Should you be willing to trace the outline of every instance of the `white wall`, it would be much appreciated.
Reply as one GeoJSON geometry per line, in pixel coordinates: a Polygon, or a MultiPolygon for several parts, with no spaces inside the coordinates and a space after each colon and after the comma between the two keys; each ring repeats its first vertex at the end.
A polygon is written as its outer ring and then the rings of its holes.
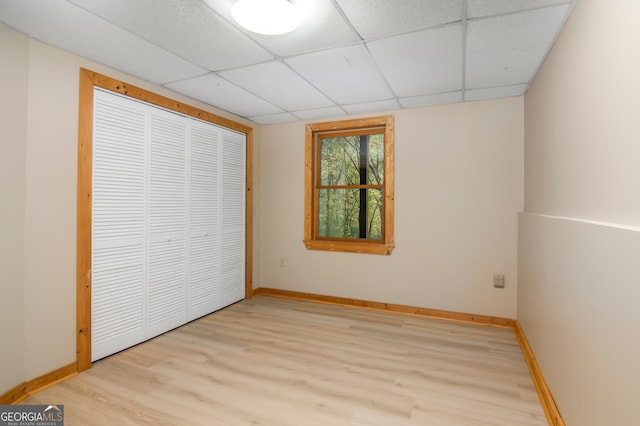
{"type": "Polygon", "coordinates": [[[640,133],[638,100],[640,96],[640,56],[638,52],[640,3],[636,1],[579,0],[560,37],[525,98],[525,214],[520,216],[518,316],[565,421],[571,426],[640,425],[640,317],[637,310],[640,297],[640,166],[640,133]]]}
{"type": "Polygon", "coordinates": [[[0,56],[10,58],[11,67],[1,70],[9,79],[0,81],[4,93],[11,93],[12,103],[3,102],[2,111],[10,111],[10,125],[1,127],[3,142],[1,160],[3,196],[7,180],[16,184],[9,187],[11,207],[5,211],[3,198],[3,215],[0,221],[1,231],[10,233],[8,241],[3,238],[0,248],[3,262],[11,262],[10,267],[0,269],[0,275],[3,285],[0,333],[3,349],[0,353],[0,392],[4,392],[21,383],[76,361],[76,213],[79,69],[84,67],[157,93],[249,125],[250,122],[164,89],[23,36],[0,23],[0,56]],[[6,351],[4,341],[15,345],[15,351],[6,351]],[[5,135],[11,144],[5,146],[5,135]]]}
{"type": "Polygon", "coordinates": [[[395,117],[395,248],[390,256],[309,251],[303,244],[304,174],[304,123],[263,126],[260,157],[261,205],[260,279],[257,286],[497,316],[515,318],[517,283],[517,213],[523,209],[523,98],[512,98],[503,100],[462,104],[392,112],[395,117]],[[507,282],[505,290],[493,289],[493,273],[505,273],[507,282]],[[279,267],[279,257],[284,257],[286,268],[279,267]]]}
{"type": "Polygon", "coordinates": [[[640,265],[640,231],[588,223],[572,219],[548,217],[536,214],[522,214],[520,220],[520,280],[518,316],[545,378],[564,419],[569,426],[634,425],[640,424],[640,407],[637,402],[640,395],[640,319],[638,312],[640,265]]]}
{"type": "Polygon", "coordinates": [[[28,39],[0,24],[0,55],[2,62],[0,69],[0,91],[2,98],[0,105],[0,289],[0,338],[2,343],[0,353],[0,394],[6,391],[14,385],[21,382],[24,374],[24,299],[23,295],[24,277],[23,267],[24,261],[24,246],[23,233],[25,222],[25,185],[27,101],[28,39]]]}

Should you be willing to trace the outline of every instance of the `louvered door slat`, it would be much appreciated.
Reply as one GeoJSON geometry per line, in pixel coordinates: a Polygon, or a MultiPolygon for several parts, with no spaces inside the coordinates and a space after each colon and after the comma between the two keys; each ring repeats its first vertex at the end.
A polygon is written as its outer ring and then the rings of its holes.
{"type": "Polygon", "coordinates": [[[190,268],[188,312],[188,320],[192,320],[212,312],[220,308],[219,297],[220,278],[219,267],[219,242],[217,237],[193,237],[190,242],[190,268]]]}
{"type": "Polygon", "coordinates": [[[186,126],[184,118],[173,114],[160,111],[154,111],[151,117],[150,140],[149,232],[152,237],[161,237],[184,238],[186,230],[186,126]]]}
{"type": "Polygon", "coordinates": [[[149,248],[149,273],[147,298],[148,302],[148,323],[147,338],[150,338],[181,325],[186,322],[185,301],[185,278],[186,270],[185,247],[185,240],[178,241],[166,241],[150,243],[149,248]]]}

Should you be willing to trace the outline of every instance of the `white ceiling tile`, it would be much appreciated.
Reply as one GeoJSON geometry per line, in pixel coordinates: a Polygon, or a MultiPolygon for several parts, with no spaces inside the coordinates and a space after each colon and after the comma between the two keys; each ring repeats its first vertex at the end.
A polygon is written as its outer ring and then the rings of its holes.
{"type": "Polygon", "coordinates": [[[457,103],[463,101],[462,91],[451,92],[431,95],[412,97],[400,98],[399,101],[403,108],[414,108],[446,104],[457,103]]]}
{"type": "Polygon", "coordinates": [[[421,30],[461,20],[461,0],[337,0],[338,4],[352,23],[362,38],[366,39],[381,38],[421,30]]]}
{"type": "Polygon", "coordinates": [[[272,103],[286,110],[295,110],[310,109],[333,106],[332,102],[283,63],[273,61],[248,67],[240,68],[219,73],[220,76],[272,103]]]}
{"type": "Polygon", "coordinates": [[[202,76],[165,85],[169,88],[183,94],[243,117],[248,117],[279,113],[283,111],[279,108],[257,97],[225,80],[213,74],[202,76]]]}
{"type": "Polygon", "coordinates": [[[466,89],[472,89],[511,85],[529,82],[543,59],[550,44],[554,39],[566,15],[568,6],[564,5],[496,17],[469,21],[467,29],[467,52],[466,89]]]}
{"type": "Polygon", "coordinates": [[[393,97],[366,49],[360,45],[354,45],[286,59],[286,63],[317,88],[322,91],[333,101],[339,104],[353,104],[388,99],[393,97]]]}
{"type": "MultiPolygon", "coordinates": [[[[269,51],[281,57],[287,57],[344,45],[358,41],[358,37],[351,29],[337,11],[331,0],[293,0],[292,2],[301,13],[301,23],[292,33],[275,36],[267,36],[258,34],[242,29],[235,24],[240,29],[269,51]]],[[[202,0],[208,5],[230,21],[234,22],[230,12],[231,7],[237,0],[202,0]]]]}
{"type": "Polygon", "coordinates": [[[341,108],[337,107],[329,107],[331,108],[326,108],[311,110],[299,111],[295,111],[292,113],[304,120],[310,120],[321,119],[331,117],[339,117],[347,115],[341,108]]]}
{"type": "Polygon", "coordinates": [[[299,121],[299,118],[289,113],[282,113],[278,114],[273,114],[254,117],[249,117],[249,119],[259,124],[272,124],[285,123],[290,122],[299,121]]]}
{"type": "Polygon", "coordinates": [[[0,20],[31,37],[144,80],[160,84],[215,106],[264,124],[303,119],[318,119],[471,100],[522,95],[544,58],[576,0],[289,0],[307,13],[299,27],[291,33],[279,36],[261,36],[240,28],[232,19],[230,10],[235,0],[0,0],[0,20]]]}
{"type": "Polygon", "coordinates": [[[271,59],[273,57],[226,20],[217,14],[199,0],[176,0],[168,1],[146,0],[69,0],[130,32],[194,63],[213,71],[252,64],[271,59]]]}
{"type": "Polygon", "coordinates": [[[527,89],[527,84],[521,84],[519,85],[515,85],[482,89],[466,90],[464,95],[465,101],[474,101],[519,96],[523,95],[527,89]]]}
{"type": "Polygon", "coordinates": [[[467,14],[469,18],[474,18],[509,13],[539,8],[547,6],[570,3],[572,0],[467,0],[467,14]]]}
{"type": "Polygon", "coordinates": [[[348,105],[343,105],[342,107],[347,113],[352,114],[361,114],[374,112],[381,111],[388,111],[400,109],[400,106],[396,100],[392,99],[393,100],[386,100],[382,101],[365,103],[348,105]]]}
{"type": "Polygon", "coordinates": [[[415,33],[407,34],[372,42],[367,44],[370,51],[396,95],[402,97],[439,93],[460,90],[462,85],[462,33],[460,24],[456,24],[415,33]]]}
{"type": "Polygon", "coordinates": [[[78,55],[121,71],[158,84],[192,77],[204,74],[205,70],[151,44],[105,21],[78,7],[61,0],[38,1],[33,0],[0,1],[0,20],[7,22],[16,29],[47,43],[72,52],[78,55]]]}

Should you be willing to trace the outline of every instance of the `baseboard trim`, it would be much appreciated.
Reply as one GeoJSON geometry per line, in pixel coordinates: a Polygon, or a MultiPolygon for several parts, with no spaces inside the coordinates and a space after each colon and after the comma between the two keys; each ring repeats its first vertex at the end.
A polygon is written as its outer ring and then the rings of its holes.
{"type": "Polygon", "coordinates": [[[480,325],[507,328],[513,328],[515,321],[511,319],[505,318],[456,312],[403,305],[369,301],[357,299],[345,298],[293,291],[260,287],[253,290],[253,296],[268,296],[332,304],[363,308],[376,310],[414,315],[445,320],[469,323],[480,325]]]}
{"type": "Polygon", "coordinates": [[[0,396],[0,404],[16,404],[30,396],[53,385],[65,380],[76,375],[78,372],[76,361],[70,364],[57,369],[31,380],[24,382],[10,390],[0,396]]]}
{"type": "Polygon", "coordinates": [[[514,332],[520,344],[522,352],[537,390],[538,395],[546,415],[548,422],[550,426],[566,426],[562,418],[555,402],[538,365],[535,357],[522,328],[518,320],[514,321],[514,332]]]}

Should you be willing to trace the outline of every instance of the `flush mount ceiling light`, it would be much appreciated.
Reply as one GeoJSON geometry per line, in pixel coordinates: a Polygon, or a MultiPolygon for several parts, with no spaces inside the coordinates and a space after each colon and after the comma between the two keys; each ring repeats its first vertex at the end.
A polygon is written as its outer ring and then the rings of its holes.
{"type": "Polygon", "coordinates": [[[300,24],[300,16],[295,6],[287,0],[238,0],[231,9],[232,15],[236,22],[246,29],[256,33],[268,35],[277,35],[287,33],[292,31],[300,24]]]}

